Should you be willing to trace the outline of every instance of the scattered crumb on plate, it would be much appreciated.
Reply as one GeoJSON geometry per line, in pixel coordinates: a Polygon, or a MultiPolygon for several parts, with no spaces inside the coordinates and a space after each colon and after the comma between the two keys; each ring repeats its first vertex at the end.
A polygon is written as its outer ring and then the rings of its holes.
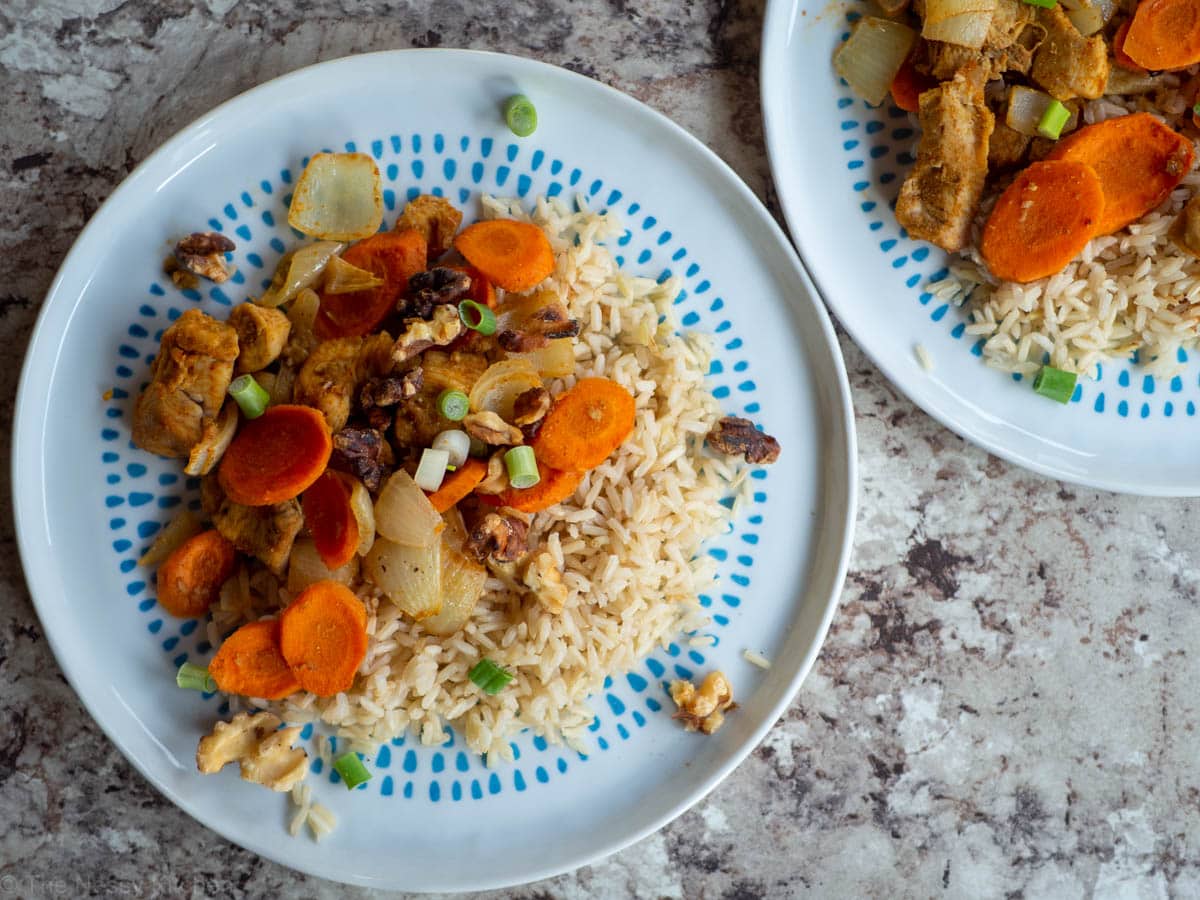
{"type": "Polygon", "coordinates": [[[934,367],[932,358],[928,351],[922,344],[919,343],[914,346],[914,352],[918,362],[922,369],[927,372],[932,372],[934,367]]]}
{"type": "Polygon", "coordinates": [[[769,660],[760,654],[749,649],[743,650],[743,656],[746,661],[764,670],[771,668],[771,664],[769,660]]]}

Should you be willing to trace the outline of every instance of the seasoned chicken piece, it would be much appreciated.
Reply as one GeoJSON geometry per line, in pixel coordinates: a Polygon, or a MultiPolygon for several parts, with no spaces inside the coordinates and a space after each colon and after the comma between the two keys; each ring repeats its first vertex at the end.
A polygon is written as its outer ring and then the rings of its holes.
{"type": "Polygon", "coordinates": [[[989,142],[995,119],[986,106],[981,85],[961,74],[921,94],[919,118],[922,131],[917,160],[902,186],[896,205],[897,220],[913,238],[929,241],[951,252],[961,249],[968,242],[971,223],[980,202],[987,173],[989,142]]]}
{"type": "Polygon", "coordinates": [[[169,457],[187,457],[195,444],[202,439],[205,423],[215,418],[223,405],[238,351],[238,341],[235,329],[194,309],[188,309],[164,333],[158,354],[151,369],[151,382],[139,397],[134,408],[132,434],[134,443],[150,452],[169,457]]]}
{"type": "Polygon", "coordinates": [[[445,389],[458,390],[468,394],[475,383],[488,367],[487,357],[479,354],[456,351],[427,350],[421,357],[422,383],[415,397],[403,400],[397,407],[393,432],[397,446],[426,447],[442,431],[456,426],[441,416],[437,408],[437,398],[445,389]]]}
{"type": "Polygon", "coordinates": [[[275,505],[248,507],[224,499],[212,516],[214,527],[240,551],[256,557],[278,575],[282,575],[294,542],[304,523],[303,516],[299,502],[293,499],[275,505]]]}
{"type": "Polygon", "coordinates": [[[1170,236],[1177,247],[1195,257],[1200,258],[1200,194],[1192,198],[1180,213],[1170,231],[1170,236]]]}
{"type": "Polygon", "coordinates": [[[365,337],[347,337],[321,342],[305,361],[297,376],[293,392],[294,402],[313,407],[322,412],[332,432],[339,432],[348,422],[353,402],[360,386],[369,378],[382,376],[391,369],[392,339],[385,333],[365,337]]]}
{"type": "Polygon", "coordinates": [[[676,680],[670,686],[670,694],[679,711],[672,717],[683,722],[686,729],[690,731],[698,730],[711,736],[724,722],[724,713],[737,707],[733,701],[731,685],[721,671],[713,671],[706,676],[698,690],[690,681],[676,680]]]}
{"type": "Polygon", "coordinates": [[[993,80],[1005,73],[1015,71],[1023,74],[1028,72],[1034,51],[1044,33],[1043,29],[1034,24],[1036,13],[1035,8],[1018,0],[998,0],[987,35],[981,48],[977,50],[939,41],[926,41],[930,74],[939,80],[948,80],[974,66],[978,66],[985,82],[993,80]]]}
{"type": "Polygon", "coordinates": [[[1081,35],[1061,7],[1039,10],[1039,23],[1046,29],[1046,37],[1035,56],[1030,73],[1032,79],[1056,99],[1064,101],[1076,98],[1097,99],[1104,94],[1110,71],[1110,64],[1106,42],[1101,34],[1086,38],[1081,35]]]}
{"type": "Polygon", "coordinates": [[[236,372],[240,374],[256,372],[273,363],[281,354],[288,340],[291,330],[291,322],[282,311],[247,302],[236,306],[229,317],[229,322],[238,332],[239,352],[236,362],[236,372]]]}
{"type": "Polygon", "coordinates": [[[217,419],[204,421],[201,439],[191,448],[187,465],[183,471],[190,476],[206,475],[216,466],[234,438],[239,420],[238,404],[232,398],[226,401],[217,419]]]}
{"type": "Polygon", "coordinates": [[[211,733],[201,738],[196,755],[198,770],[205,774],[217,773],[230,762],[240,763],[241,777],[245,780],[265,785],[275,791],[289,791],[307,775],[308,759],[304,749],[291,747],[303,729],[299,726],[279,729],[282,720],[268,712],[260,712],[252,716],[246,712],[239,712],[230,722],[218,722],[211,733]]]}
{"type": "Polygon", "coordinates": [[[988,163],[989,170],[994,171],[1016,167],[1022,164],[1030,147],[1031,138],[1011,128],[1002,120],[997,118],[994,130],[989,140],[988,163]]]}
{"type": "Polygon", "coordinates": [[[450,249],[454,236],[461,224],[463,216],[446,198],[429,195],[422,195],[407,203],[393,230],[400,231],[413,228],[425,237],[428,249],[428,259],[432,261],[450,249]]]}

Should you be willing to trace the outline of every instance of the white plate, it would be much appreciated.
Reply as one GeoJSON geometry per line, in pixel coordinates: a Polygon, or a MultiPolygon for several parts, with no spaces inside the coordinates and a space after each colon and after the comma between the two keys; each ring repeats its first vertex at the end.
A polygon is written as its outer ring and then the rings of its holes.
{"type": "Polygon", "coordinates": [[[651,833],[711,790],[756,744],[788,703],[817,654],[842,584],[854,517],[854,438],[846,377],[829,322],[785,237],[740,180],[696,140],[650,109],[586,78],[525,59],[458,51],[405,51],[353,57],[296,72],[251,91],[199,119],[146,160],[95,215],[64,263],[45,303],[22,375],[14,440],[15,503],[22,556],[38,610],[61,665],[91,713],[131,761],[176,804],[232,841],[297,869],[346,882],[411,890],[477,890],[545,877],[597,859],[651,833]],[[620,214],[630,229],[618,249],[628,269],[656,275],[667,269],[684,273],[687,297],[678,308],[684,325],[716,333],[721,361],[712,381],[727,411],[753,415],[783,442],[783,461],[762,471],[746,515],[710,550],[722,560],[723,585],[711,592],[714,649],[672,645],[594,699],[598,717],[588,758],[523,736],[517,763],[487,770],[455,743],[435,749],[398,740],[370,761],[376,778],[352,795],[323,772],[311,778],[317,797],[342,819],[336,832],[320,844],[285,834],[285,799],[238,780],[232,769],[210,778],[195,772],[195,742],[217,717],[219,700],[176,690],[171,674],[185,655],[206,659],[201,627],[163,615],[134,560],[174,505],[195,495],[176,477],[178,464],[141,453],[128,441],[129,410],[170,313],[197,304],[222,316],[250,282],[267,278],[283,246],[286,194],[305,156],[321,147],[356,147],[379,158],[390,222],[409,191],[441,189],[475,215],[479,191],[580,194],[620,214]],[[182,296],[161,275],[168,237],[208,225],[232,235],[242,281],[182,296]],[[686,733],[672,721],[663,682],[677,674],[719,667],[730,673],[741,708],[712,739],[686,733]],[[514,139],[499,117],[499,102],[518,88],[536,101],[541,126],[531,139],[514,139]],[[765,673],[741,659],[744,647],[763,652],[775,665],[765,673]]]}
{"type": "Polygon", "coordinates": [[[1029,382],[984,366],[974,338],[964,333],[967,312],[932,299],[926,287],[944,268],[947,256],[936,247],[909,239],[898,226],[890,207],[916,152],[916,118],[888,103],[871,109],[836,78],[830,59],[855,17],[871,12],[866,0],[770,0],[765,18],[761,67],[762,103],[772,170],[791,233],[820,292],[838,319],[883,372],[920,407],[967,439],[1012,462],[1054,478],[1117,491],[1154,495],[1185,496],[1200,494],[1200,459],[1188,437],[1195,434],[1200,382],[1194,360],[1181,378],[1154,381],[1129,361],[1103,365],[1099,382],[1082,379],[1073,402],[1064,407],[1034,394],[1029,382]],[[931,374],[922,369],[914,352],[920,343],[935,362],[931,374]]]}

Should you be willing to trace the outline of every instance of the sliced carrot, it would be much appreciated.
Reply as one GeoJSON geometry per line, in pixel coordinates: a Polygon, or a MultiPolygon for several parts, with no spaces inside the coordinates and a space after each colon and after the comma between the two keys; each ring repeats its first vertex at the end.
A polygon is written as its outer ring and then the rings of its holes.
{"type": "Polygon", "coordinates": [[[311,485],[325,469],[332,451],[332,439],[324,417],[317,409],[296,405],[280,405],[268,408],[260,417],[242,423],[232,443],[222,458],[218,472],[218,481],[230,500],[241,505],[256,506],[276,504],[296,497],[311,485]]]}
{"type": "Polygon", "coordinates": [[[624,387],[606,378],[585,378],[556,400],[532,444],[537,459],[552,468],[577,472],[586,471],[602,463],[629,435],[634,427],[636,415],[636,400],[624,387]]]}
{"type": "Polygon", "coordinates": [[[218,596],[221,586],[234,572],[237,560],[235,546],[215,530],[208,530],[192,536],[170,554],[160,567],[156,577],[158,602],[173,615],[182,618],[192,618],[204,615],[218,596]]]}
{"type": "Polygon", "coordinates": [[[936,81],[930,77],[918,71],[913,64],[912,57],[909,57],[901,66],[893,80],[890,90],[896,106],[906,111],[915,113],[919,111],[919,98],[921,93],[937,85],[936,81]]]}
{"type": "Polygon", "coordinates": [[[1119,27],[1115,33],[1112,42],[1112,47],[1114,59],[1117,65],[1127,70],[1142,74],[1146,74],[1147,70],[1132,60],[1124,50],[1124,44],[1130,28],[1130,20],[1126,19],[1119,27]]]}
{"type": "Polygon", "coordinates": [[[1001,280],[1028,282],[1057,273],[1073,259],[1096,233],[1096,226],[1104,211],[1104,195],[1100,180],[1092,169],[1083,163],[1055,160],[1034,163],[1020,173],[997,201],[983,231],[980,251],[993,275],[1001,280]]]}
{"type": "Polygon", "coordinates": [[[1139,219],[1164,201],[1192,167],[1194,152],[1191,142],[1148,113],[1135,113],[1110,119],[1082,128],[1060,141],[1045,158],[1052,160],[1064,160],[1086,164],[1094,170],[1103,185],[1105,206],[1096,234],[1106,234],[1114,232],[1139,219]]]}
{"type": "Polygon", "coordinates": [[[367,650],[367,612],[358,597],[342,584],[327,580],[310,585],[293,600],[280,616],[280,646],[284,658],[298,680],[302,689],[320,696],[331,696],[349,689],[367,650]]]}
{"type": "Polygon", "coordinates": [[[385,282],[377,288],[343,294],[322,293],[320,306],[314,325],[315,334],[324,341],[333,338],[365,335],[376,329],[395,308],[411,277],[426,268],[426,241],[421,233],[411,228],[397,232],[380,232],[353,245],[341,255],[344,261],[373,273],[385,282]]]}
{"type": "Polygon", "coordinates": [[[497,495],[498,505],[507,506],[525,513],[535,513],[549,508],[565,500],[574,494],[583,478],[583,474],[551,468],[538,462],[540,481],[530,489],[509,489],[497,495]]]}
{"type": "Polygon", "coordinates": [[[1167,70],[1182,69],[1200,62],[1200,5],[1194,0],[1141,0],[1134,13],[1122,46],[1123,52],[1138,65],[1147,70],[1167,70]]]}
{"type": "Polygon", "coordinates": [[[339,472],[327,469],[303,494],[301,503],[305,521],[312,536],[315,547],[324,564],[331,570],[336,570],[350,561],[355,555],[359,542],[359,527],[351,503],[351,488],[339,472]]]}
{"type": "Polygon", "coordinates": [[[280,624],[276,619],[246,623],[225,639],[209,666],[209,672],[221,691],[238,695],[273,700],[281,699],[299,690],[301,685],[284,658],[280,646],[280,624]]]}
{"type": "Polygon", "coordinates": [[[476,222],[458,234],[455,239],[455,248],[491,282],[507,291],[522,292],[530,290],[550,275],[554,269],[554,255],[548,239],[542,229],[532,223],[503,219],[476,222]]]}
{"type": "Polygon", "coordinates": [[[486,463],[477,459],[468,459],[455,471],[446,475],[439,489],[427,495],[430,502],[439,513],[445,512],[473,491],[486,475],[488,467],[486,463]]]}

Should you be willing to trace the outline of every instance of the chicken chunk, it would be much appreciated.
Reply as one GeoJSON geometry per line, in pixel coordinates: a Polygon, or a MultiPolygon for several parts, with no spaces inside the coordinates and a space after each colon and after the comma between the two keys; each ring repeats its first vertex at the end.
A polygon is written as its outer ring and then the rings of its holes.
{"type": "Polygon", "coordinates": [[[1097,99],[1104,94],[1110,71],[1110,64],[1106,42],[1101,34],[1085,38],[1076,28],[1061,7],[1039,10],[1039,24],[1046,30],[1046,37],[1034,58],[1030,73],[1032,80],[1061,102],[1076,98],[1097,99]]]}
{"type": "Polygon", "coordinates": [[[724,722],[724,713],[736,708],[732,695],[732,687],[721,671],[713,671],[706,676],[698,690],[690,681],[676,680],[670,686],[670,694],[679,711],[672,717],[681,720],[688,731],[700,731],[711,736],[724,722]]]}
{"type": "Polygon", "coordinates": [[[205,425],[217,416],[223,404],[238,352],[238,337],[235,329],[194,309],[188,309],[164,333],[159,351],[151,370],[151,382],[139,397],[134,408],[132,437],[136,446],[166,457],[187,457],[195,444],[202,439],[205,425]]]}
{"type": "Polygon", "coordinates": [[[949,251],[957,251],[968,243],[971,224],[980,202],[986,177],[990,137],[994,127],[994,117],[985,104],[982,87],[978,80],[959,73],[955,78],[921,94],[919,117],[922,133],[916,162],[902,186],[896,205],[896,219],[916,239],[929,241],[949,251]]]}
{"type": "Polygon", "coordinates": [[[989,169],[993,172],[1017,167],[1025,161],[1032,138],[1010,127],[1003,121],[998,119],[989,141],[988,163],[989,169]]]}
{"type": "Polygon", "coordinates": [[[293,499],[274,505],[249,507],[234,503],[225,498],[212,515],[214,527],[240,551],[257,558],[279,576],[283,573],[294,542],[304,523],[303,516],[299,502],[293,499]]]}
{"type": "Polygon", "coordinates": [[[425,238],[427,245],[427,259],[432,261],[450,249],[454,236],[461,224],[463,216],[446,198],[430,195],[422,195],[407,203],[393,230],[399,231],[410,229],[420,232],[425,238]]]}
{"type": "Polygon", "coordinates": [[[1018,0],[998,0],[984,44],[978,50],[940,41],[926,41],[930,74],[938,80],[948,80],[974,66],[978,66],[985,81],[991,81],[1008,72],[1028,73],[1033,54],[1045,31],[1034,23],[1036,14],[1035,8],[1018,0]]]}
{"type": "Polygon", "coordinates": [[[332,432],[339,432],[348,421],[354,400],[360,387],[367,379],[384,375],[391,369],[392,339],[385,333],[364,338],[358,337],[339,338],[321,342],[305,361],[297,376],[293,392],[295,402],[313,407],[322,412],[332,432]]]}
{"type": "Polygon", "coordinates": [[[1200,259],[1200,194],[1191,199],[1181,212],[1171,228],[1170,235],[1175,245],[1185,252],[1200,259]]]}
{"type": "Polygon", "coordinates": [[[265,785],[275,791],[286,792],[304,779],[308,771],[308,757],[303,749],[291,747],[303,730],[298,726],[280,729],[281,719],[268,712],[260,712],[252,716],[246,712],[239,712],[230,722],[218,722],[211,733],[201,738],[196,755],[198,770],[204,774],[214,774],[232,762],[240,763],[241,777],[245,780],[265,785]]]}
{"type": "Polygon", "coordinates": [[[278,310],[247,302],[235,307],[229,318],[229,323],[237,330],[239,346],[235,369],[238,374],[256,372],[268,366],[279,357],[287,343],[291,330],[291,322],[285,314],[278,310]]]}
{"type": "Polygon", "coordinates": [[[428,350],[421,357],[422,382],[418,393],[413,397],[404,400],[397,406],[393,432],[397,447],[427,447],[441,431],[454,426],[442,417],[437,407],[437,398],[445,389],[458,390],[469,394],[474,384],[488,367],[487,358],[480,354],[457,351],[428,350]]]}

